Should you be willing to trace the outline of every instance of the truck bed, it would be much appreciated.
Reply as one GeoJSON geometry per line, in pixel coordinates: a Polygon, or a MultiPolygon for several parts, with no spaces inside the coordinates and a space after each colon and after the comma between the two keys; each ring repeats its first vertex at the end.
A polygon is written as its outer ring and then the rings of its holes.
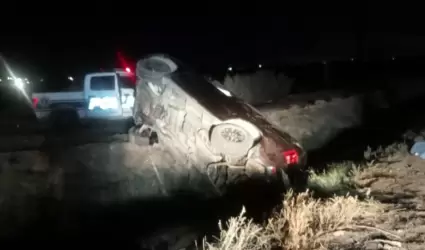
{"type": "Polygon", "coordinates": [[[41,99],[42,98],[46,98],[52,101],[71,100],[83,100],[84,98],[84,92],[82,91],[71,91],[65,92],[61,91],[63,92],[45,92],[33,93],[32,96],[33,98],[37,98],[41,99]]]}

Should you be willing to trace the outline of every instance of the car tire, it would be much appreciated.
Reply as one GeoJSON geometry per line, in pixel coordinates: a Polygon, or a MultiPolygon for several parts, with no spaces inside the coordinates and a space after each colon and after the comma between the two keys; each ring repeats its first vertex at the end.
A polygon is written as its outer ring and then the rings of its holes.
{"type": "Polygon", "coordinates": [[[149,146],[150,144],[150,138],[148,137],[144,137],[140,135],[137,131],[137,128],[133,126],[133,127],[130,128],[128,132],[129,140],[130,143],[140,146],[149,146]]]}

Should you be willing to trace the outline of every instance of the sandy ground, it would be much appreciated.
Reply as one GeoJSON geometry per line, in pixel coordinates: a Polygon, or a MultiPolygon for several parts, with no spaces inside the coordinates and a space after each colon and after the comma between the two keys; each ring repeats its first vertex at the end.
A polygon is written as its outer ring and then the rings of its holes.
{"type": "MultiPolygon", "coordinates": [[[[232,204],[228,201],[205,201],[197,199],[195,190],[215,192],[195,169],[186,166],[182,168],[158,148],[142,148],[126,143],[126,135],[97,134],[90,131],[59,135],[27,134],[15,124],[9,123],[19,131],[13,134],[3,133],[0,138],[0,169],[0,237],[16,238],[25,237],[28,241],[45,239],[47,243],[54,236],[70,234],[73,239],[89,239],[97,244],[102,243],[107,245],[118,240],[131,243],[140,243],[139,235],[154,234],[170,224],[182,225],[182,221],[190,226],[183,226],[188,236],[187,229],[203,235],[210,229],[195,222],[208,220],[211,226],[216,229],[218,218],[224,214],[238,214],[241,204],[232,204]],[[175,196],[179,197],[173,200],[161,199],[175,196]]],[[[281,110],[272,114],[281,127],[288,126],[296,131],[311,148],[319,147],[327,141],[325,137],[335,135],[334,129],[343,129],[359,121],[353,116],[358,109],[355,99],[349,107],[354,113],[345,111],[344,100],[340,100],[335,104],[331,105],[318,101],[315,107],[307,106],[306,108],[294,107],[288,110],[281,110]],[[338,116],[333,121],[332,114],[338,116]]],[[[371,190],[377,193],[381,191],[398,190],[398,194],[418,189],[418,195],[413,198],[402,198],[389,204],[392,208],[382,217],[380,226],[407,238],[396,226],[403,223],[390,222],[388,215],[402,202],[423,202],[421,175],[425,174],[421,166],[425,167],[421,162],[408,167],[399,162],[387,166],[402,176],[398,178],[380,178],[370,186],[371,190]]],[[[420,221],[420,212],[410,209],[405,211],[397,210],[397,215],[389,217],[406,216],[399,219],[413,231],[410,221],[420,221]]],[[[346,239],[362,239],[363,235],[346,236],[346,239]]]]}
{"type": "Polygon", "coordinates": [[[141,242],[140,236],[159,235],[168,235],[176,230],[184,235],[189,243],[211,230],[216,230],[217,220],[224,214],[237,212],[241,205],[239,201],[207,200],[208,196],[216,196],[215,189],[208,180],[197,168],[181,164],[160,148],[142,147],[127,143],[113,142],[115,143],[93,143],[80,146],[47,148],[42,150],[0,153],[0,239],[19,239],[23,237],[29,242],[46,244],[53,238],[76,244],[86,241],[95,244],[129,244],[130,249],[141,242]]]}
{"type": "Polygon", "coordinates": [[[424,249],[425,243],[425,188],[424,184],[425,170],[425,161],[412,156],[407,156],[393,163],[385,164],[380,168],[372,170],[366,170],[362,177],[363,188],[365,189],[369,196],[385,205],[385,211],[373,220],[358,221],[357,224],[365,227],[359,230],[346,230],[334,232],[333,249],[404,249],[415,250],[424,249]]]}
{"type": "Polygon", "coordinates": [[[272,107],[264,106],[259,109],[265,115],[267,119],[298,140],[304,146],[306,150],[313,150],[321,148],[343,130],[360,125],[362,121],[362,101],[357,97],[349,97],[347,98],[334,98],[329,101],[321,100],[317,100],[312,103],[306,101],[291,105],[283,105],[287,108],[278,107],[274,104],[272,107]]]}
{"type": "Polygon", "coordinates": [[[410,156],[400,162],[391,164],[387,166],[388,172],[394,174],[394,178],[378,178],[372,183],[370,183],[371,194],[378,200],[389,205],[389,210],[383,217],[381,222],[377,226],[394,232],[401,237],[401,241],[403,241],[404,248],[412,250],[420,249],[424,249],[425,243],[425,165],[425,161],[412,156],[410,156]]]}

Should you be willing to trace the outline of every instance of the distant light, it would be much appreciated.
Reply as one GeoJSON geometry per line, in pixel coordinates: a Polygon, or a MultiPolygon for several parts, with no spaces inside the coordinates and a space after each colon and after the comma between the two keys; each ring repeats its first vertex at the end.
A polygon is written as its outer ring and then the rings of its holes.
{"type": "Polygon", "coordinates": [[[393,61],[396,59],[394,55],[392,58],[393,61]]]}
{"type": "Polygon", "coordinates": [[[259,64],[258,67],[261,68],[262,68],[262,64],[259,64]]]}
{"type": "Polygon", "coordinates": [[[232,67],[228,67],[228,71],[232,71],[234,69],[232,67]]]}
{"type": "Polygon", "coordinates": [[[74,79],[71,75],[70,77],[69,75],[68,80],[73,81],[74,79]]]}
{"type": "Polygon", "coordinates": [[[0,82],[2,82],[2,79],[0,77],[0,82]]]}
{"type": "Polygon", "coordinates": [[[328,63],[325,61],[321,62],[325,65],[328,63]]]}
{"type": "Polygon", "coordinates": [[[354,58],[350,58],[350,61],[354,61],[354,58]]]}
{"type": "Polygon", "coordinates": [[[8,80],[13,80],[12,77],[8,76],[7,79],[8,80]]]}
{"type": "Polygon", "coordinates": [[[14,83],[17,88],[21,90],[25,89],[24,88],[24,83],[22,79],[20,78],[15,78],[14,83]]]}
{"type": "Polygon", "coordinates": [[[126,72],[131,73],[131,69],[128,67],[125,68],[126,72]]]}
{"type": "Polygon", "coordinates": [[[45,80],[42,78],[41,77],[40,82],[43,82],[45,80]]]}

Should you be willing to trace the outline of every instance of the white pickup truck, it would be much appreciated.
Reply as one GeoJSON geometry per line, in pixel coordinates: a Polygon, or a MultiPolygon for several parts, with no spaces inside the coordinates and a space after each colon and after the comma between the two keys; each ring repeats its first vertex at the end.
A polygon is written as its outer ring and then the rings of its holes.
{"type": "Polygon", "coordinates": [[[124,70],[116,70],[109,72],[99,72],[86,74],[84,78],[84,86],[82,91],[64,92],[44,92],[32,94],[32,104],[37,118],[41,124],[48,127],[57,126],[72,126],[76,125],[87,124],[93,121],[132,121],[135,92],[135,74],[124,70]]]}

